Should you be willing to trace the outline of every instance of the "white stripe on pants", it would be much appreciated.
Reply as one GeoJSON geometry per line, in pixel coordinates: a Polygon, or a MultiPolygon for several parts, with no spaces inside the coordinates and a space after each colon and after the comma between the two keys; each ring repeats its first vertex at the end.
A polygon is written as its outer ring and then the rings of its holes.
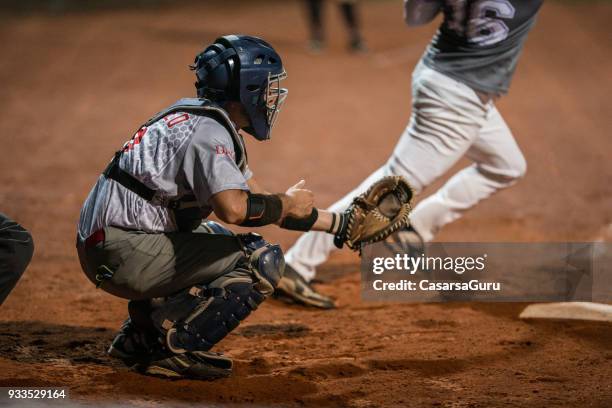
{"type": "MultiPolygon", "coordinates": [[[[356,188],[330,207],[330,211],[344,211],[355,196],[363,192],[376,180],[387,175],[395,174],[404,176],[414,188],[417,193],[442,175],[464,155],[475,162],[453,176],[435,193],[420,202],[411,214],[411,224],[426,241],[430,241],[442,226],[457,219],[467,210],[496,191],[509,186],[526,173],[526,162],[508,127],[492,102],[483,104],[471,88],[429,68],[420,63],[413,73],[413,111],[411,119],[387,163],[373,173],[356,188]]],[[[322,232],[310,232],[301,236],[285,256],[287,262],[308,281],[314,277],[316,266],[326,261],[331,250],[335,249],[332,235],[322,232]]]]}

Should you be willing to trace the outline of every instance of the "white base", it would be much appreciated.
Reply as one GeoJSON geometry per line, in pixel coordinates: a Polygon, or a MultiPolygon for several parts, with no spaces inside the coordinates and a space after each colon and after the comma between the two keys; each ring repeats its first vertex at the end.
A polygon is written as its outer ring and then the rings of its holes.
{"type": "Polygon", "coordinates": [[[612,322],[612,305],[588,302],[561,302],[557,303],[551,303],[533,304],[526,307],[518,317],[522,319],[565,319],[578,320],[603,321],[612,322]]]}

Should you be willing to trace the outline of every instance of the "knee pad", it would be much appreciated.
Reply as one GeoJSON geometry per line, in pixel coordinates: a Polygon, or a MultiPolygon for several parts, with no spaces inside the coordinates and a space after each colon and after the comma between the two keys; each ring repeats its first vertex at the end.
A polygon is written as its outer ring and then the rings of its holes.
{"type": "Polygon", "coordinates": [[[207,232],[212,234],[216,234],[232,236],[234,235],[234,233],[221,224],[214,221],[206,221],[201,224],[201,227],[207,232]]]}
{"type": "Polygon", "coordinates": [[[266,296],[271,295],[282,277],[284,272],[285,264],[284,256],[280,246],[267,243],[260,235],[254,233],[244,234],[237,235],[243,244],[248,257],[248,268],[256,277],[256,285],[259,291],[266,296]]]}

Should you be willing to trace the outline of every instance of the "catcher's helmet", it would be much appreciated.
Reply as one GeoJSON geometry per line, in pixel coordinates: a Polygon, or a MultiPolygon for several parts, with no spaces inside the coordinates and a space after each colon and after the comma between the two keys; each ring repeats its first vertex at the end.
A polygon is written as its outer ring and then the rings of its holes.
{"type": "Polygon", "coordinates": [[[207,98],[220,103],[227,101],[238,101],[243,105],[250,121],[250,126],[243,129],[259,140],[265,140],[270,138],[270,133],[278,114],[287,94],[287,90],[280,87],[280,83],[286,76],[281,59],[272,46],[260,38],[244,35],[227,35],[217,39],[201,53],[196,56],[192,69],[195,71],[197,80],[195,84],[197,91],[198,97],[207,98]]]}

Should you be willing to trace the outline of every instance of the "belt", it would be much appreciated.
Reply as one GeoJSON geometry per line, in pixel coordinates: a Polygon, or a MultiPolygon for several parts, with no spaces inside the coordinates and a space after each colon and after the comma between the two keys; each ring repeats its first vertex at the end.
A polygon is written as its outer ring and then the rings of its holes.
{"type": "Polygon", "coordinates": [[[90,248],[105,240],[105,234],[104,229],[99,229],[93,233],[85,240],[84,245],[85,248],[90,248]]]}

